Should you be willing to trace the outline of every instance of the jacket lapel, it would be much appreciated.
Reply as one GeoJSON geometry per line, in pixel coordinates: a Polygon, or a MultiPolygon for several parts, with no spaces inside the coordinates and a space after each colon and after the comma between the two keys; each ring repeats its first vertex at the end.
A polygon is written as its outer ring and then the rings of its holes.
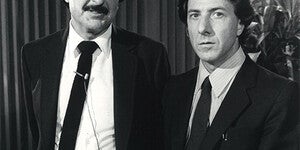
{"type": "MultiPolygon", "coordinates": [[[[133,109],[133,105],[135,78],[137,66],[137,58],[129,52],[136,47],[135,41],[138,39],[129,39],[125,37],[121,30],[116,28],[113,25],[112,42],[113,73],[114,79],[114,107],[115,129],[116,146],[118,150],[126,149],[129,137],[131,126],[133,109]]],[[[43,99],[41,102],[41,126],[42,136],[44,140],[42,144],[43,145],[42,149],[52,147],[54,144],[57,114],[58,95],[61,72],[64,54],[68,33],[68,28],[64,31],[60,32],[56,38],[51,39],[44,51],[44,60],[41,69],[41,77],[42,81],[41,90],[41,96],[43,99]]]]}
{"type": "Polygon", "coordinates": [[[41,78],[42,82],[41,89],[41,114],[41,128],[40,126],[42,132],[41,135],[44,140],[42,144],[43,145],[42,149],[48,148],[54,146],[55,131],[56,127],[57,109],[58,95],[59,85],[61,72],[63,59],[66,43],[68,33],[68,29],[67,29],[57,34],[58,36],[51,39],[49,41],[44,47],[45,48],[43,57],[43,64],[41,64],[41,78]]]}
{"type": "MultiPolygon", "coordinates": [[[[136,45],[131,42],[123,42],[130,39],[123,39],[122,31],[114,27],[113,26],[112,41],[112,51],[113,65],[114,87],[114,110],[115,130],[115,134],[116,148],[119,150],[126,150],[127,146],[131,128],[132,116],[133,116],[134,94],[135,78],[137,71],[137,58],[132,54],[130,52],[136,45]]],[[[134,38],[130,40],[136,41],[134,38]]]]}
{"type": "Polygon", "coordinates": [[[251,103],[246,90],[254,85],[256,79],[257,69],[255,65],[248,56],[247,56],[245,61],[237,75],[233,83],[223,101],[216,115],[210,128],[209,129],[207,134],[202,144],[201,149],[211,150],[221,138],[223,133],[225,133],[228,128],[234,123],[243,112],[251,103]]]}
{"type": "MultiPolygon", "coordinates": [[[[173,150],[182,150],[184,147],[186,143],[186,139],[188,126],[189,123],[190,113],[195,87],[197,79],[198,67],[185,74],[187,76],[183,78],[182,79],[178,87],[181,92],[175,93],[173,94],[176,94],[176,107],[172,113],[173,113],[172,118],[172,124],[171,133],[172,133],[171,137],[172,141],[171,145],[173,150]]],[[[178,81],[177,79],[176,82],[178,81]]]]}

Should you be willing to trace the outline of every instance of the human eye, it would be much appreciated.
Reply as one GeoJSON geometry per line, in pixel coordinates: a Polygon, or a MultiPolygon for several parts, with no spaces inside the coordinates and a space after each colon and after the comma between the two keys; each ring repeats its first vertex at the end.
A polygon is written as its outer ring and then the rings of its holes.
{"type": "Polygon", "coordinates": [[[225,15],[225,13],[217,11],[215,12],[213,12],[211,16],[212,18],[216,19],[220,19],[224,17],[225,15]]]}
{"type": "Polygon", "coordinates": [[[195,19],[199,18],[200,14],[198,13],[190,13],[189,16],[190,19],[197,20],[195,19]]]}

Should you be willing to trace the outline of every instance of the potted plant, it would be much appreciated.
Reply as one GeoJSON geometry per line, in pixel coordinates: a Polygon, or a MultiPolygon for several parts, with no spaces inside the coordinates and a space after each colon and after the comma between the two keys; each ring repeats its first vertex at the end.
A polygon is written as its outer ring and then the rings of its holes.
{"type": "Polygon", "coordinates": [[[257,37],[256,48],[266,55],[269,60],[274,64],[279,74],[283,75],[293,80],[299,81],[299,77],[300,63],[299,58],[300,44],[300,4],[299,0],[253,0],[252,4],[257,14],[255,18],[255,22],[250,26],[251,30],[248,30],[257,37]]]}

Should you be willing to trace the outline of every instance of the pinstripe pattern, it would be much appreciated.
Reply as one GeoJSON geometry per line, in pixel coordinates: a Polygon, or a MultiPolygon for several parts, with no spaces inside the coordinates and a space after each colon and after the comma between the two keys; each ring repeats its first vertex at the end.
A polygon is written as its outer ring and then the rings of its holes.
{"type": "MultiPolygon", "coordinates": [[[[69,21],[70,15],[64,6],[63,8],[60,0],[0,0],[0,36],[1,40],[0,45],[0,132],[0,150],[21,150],[31,149],[31,139],[28,133],[24,104],[22,97],[21,87],[20,82],[21,78],[20,73],[20,62],[21,48],[23,44],[52,33],[59,30],[67,25],[69,21]]],[[[197,59],[189,44],[188,39],[185,35],[185,27],[181,22],[177,16],[177,1],[171,0],[124,0],[121,4],[115,23],[124,28],[147,36],[156,40],[164,43],[167,48],[171,66],[172,74],[178,74],[186,71],[194,67],[197,63],[197,59]]]]}

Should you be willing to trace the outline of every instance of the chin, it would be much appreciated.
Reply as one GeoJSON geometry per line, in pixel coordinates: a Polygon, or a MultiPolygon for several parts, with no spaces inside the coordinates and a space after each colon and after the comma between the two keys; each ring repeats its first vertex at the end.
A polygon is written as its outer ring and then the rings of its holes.
{"type": "Polygon", "coordinates": [[[201,60],[212,65],[216,63],[218,60],[219,59],[221,58],[218,58],[218,56],[206,54],[202,55],[199,56],[198,54],[199,57],[200,59],[201,60]]]}
{"type": "Polygon", "coordinates": [[[108,28],[109,24],[105,24],[101,23],[99,21],[97,22],[89,22],[91,23],[87,24],[88,28],[90,31],[99,32],[100,30],[100,32],[105,29],[108,28]]]}

